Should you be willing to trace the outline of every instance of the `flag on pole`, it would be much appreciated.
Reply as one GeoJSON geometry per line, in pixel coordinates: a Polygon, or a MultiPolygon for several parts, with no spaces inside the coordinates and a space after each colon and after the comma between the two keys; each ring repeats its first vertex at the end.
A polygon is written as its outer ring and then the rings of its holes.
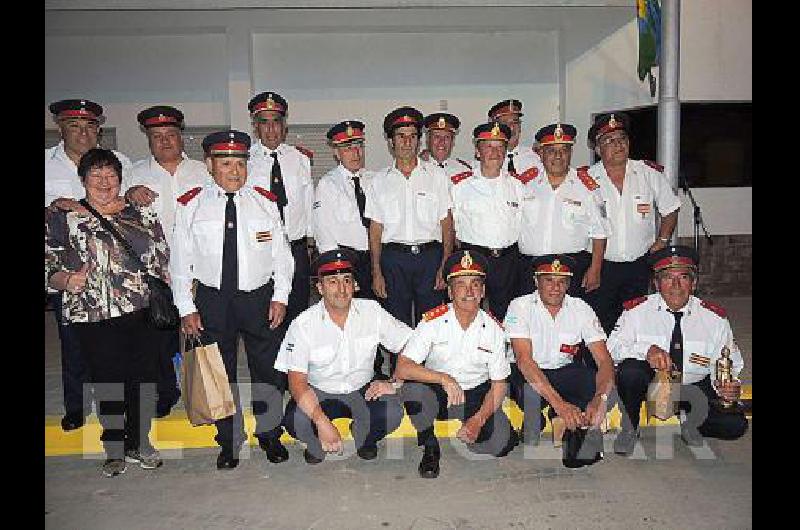
{"type": "Polygon", "coordinates": [[[660,61],[661,29],[660,0],[637,0],[637,17],[639,36],[639,50],[638,73],[640,81],[644,81],[646,77],[650,76],[651,93],[654,97],[654,79],[652,75],[652,67],[657,66],[660,61]]]}

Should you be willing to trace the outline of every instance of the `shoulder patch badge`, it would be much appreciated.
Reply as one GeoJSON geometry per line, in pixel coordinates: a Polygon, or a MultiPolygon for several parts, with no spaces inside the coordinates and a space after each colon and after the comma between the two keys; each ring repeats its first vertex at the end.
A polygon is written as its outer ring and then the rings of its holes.
{"type": "Polygon", "coordinates": [[[314,154],[313,151],[301,145],[293,145],[296,149],[306,156],[312,161],[313,161],[314,154]]]}
{"type": "Polygon", "coordinates": [[[177,198],[178,202],[185,206],[187,204],[195,197],[199,194],[203,187],[195,187],[177,198]]]}
{"type": "Polygon", "coordinates": [[[662,173],[663,173],[664,169],[664,166],[657,163],[653,161],[647,160],[642,160],[646,165],[662,173]]]}
{"type": "Polygon", "coordinates": [[[537,167],[533,167],[519,174],[513,175],[524,184],[526,184],[535,178],[539,175],[539,171],[537,167]]]}
{"type": "Polygon", "coordinates": [[[428,311],[423,313],[422,317],[424,321],[430,321],[446,313],[449,309],[447,304],[443,304],[439,306],[428,311]]]}
{"type": "Polygon", "coordinates": [[[273,202],[277,202],[277,196],[273,193],[260,186],[254,186],[253,188],[261,195],[273,202]]]}
{"type": "Polygon", "coordinates": [[[589,175],[588,170],[588,166],[581,166],[577,171],[577,175],[579,179],[589,191],[593,191],[599,187],[596,181],[589,175]]]}
{"type": "Polygon", "coordinates": [[[469,177],[473,176],[473,172],[471,171],[464,171],[466,172],[459,173],[452,176],[451,175],[451,180],[453,184],[457,184],[462,181],[469,177]]]}
{"type": "Polygon", "coordinates": [[[703,300],[701,302],[701,306],[705,308],[723,318],[727,318],[727,311],[722,307],[714,303],[703,300]]]}
{"type": "Polygon", "coordinates": [[[626,311],[632,309],[647,300],[647,296],[643,296],[632,299],[623,302],[623,307],[626,311]]]}

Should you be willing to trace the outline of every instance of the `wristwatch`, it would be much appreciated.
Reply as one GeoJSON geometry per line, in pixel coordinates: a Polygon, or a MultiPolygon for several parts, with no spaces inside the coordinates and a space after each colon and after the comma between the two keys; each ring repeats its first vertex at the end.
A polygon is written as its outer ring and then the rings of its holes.
{"type": "Polygon", "coordinates": [[[658,237],[658,240],[666,244],[668,244],[670,240],[669,239],[669,238],[658,237]]]}

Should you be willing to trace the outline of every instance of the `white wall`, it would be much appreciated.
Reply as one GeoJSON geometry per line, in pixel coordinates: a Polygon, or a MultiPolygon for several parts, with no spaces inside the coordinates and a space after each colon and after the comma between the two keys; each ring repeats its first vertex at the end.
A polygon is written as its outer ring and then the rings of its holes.
{"type": "MultiPolygon", "coordinates": [[[[750,0],[682,0],[681,5],[681,60],[679,97],[681,101],[747,101],[752,99],[752,4],[750,0]]],[[[585,141],[592,114],[608,110],[657,105],[658,97],[651,98],[647,82],[640,82],[637,75],[638,53],[638,30],[635,18],[589,50],[579,54],[567,62],[566,120],[576,125],[580,139],[573,154],[573,165],[588,164],[590,153],[585,141]]],[[[693,190],[710,232],[715,235],[752,233],[752,188],[709,188],[693,190]]],[[[692,235],[691,206],[684,197],[677,235],[692,235]]]]}

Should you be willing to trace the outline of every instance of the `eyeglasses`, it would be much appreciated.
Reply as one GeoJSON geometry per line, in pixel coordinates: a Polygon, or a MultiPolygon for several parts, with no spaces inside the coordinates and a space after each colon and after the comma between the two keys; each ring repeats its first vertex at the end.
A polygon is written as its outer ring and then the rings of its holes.
{"type": "Polygon", "coordinates": [[[627,134],[614,137],[605,137],[599,140],[599,144],[604,147],[609,146],[613,144],[617,144],[621,145],[626,143],[628,140],[627,134]]]}

